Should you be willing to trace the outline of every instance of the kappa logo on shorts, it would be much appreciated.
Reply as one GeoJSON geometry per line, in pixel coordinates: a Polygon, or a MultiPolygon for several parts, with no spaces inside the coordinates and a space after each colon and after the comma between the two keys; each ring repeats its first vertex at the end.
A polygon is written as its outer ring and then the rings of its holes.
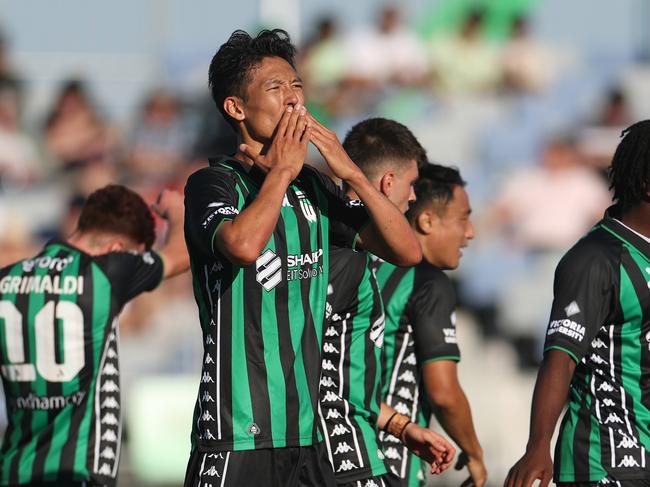
{"type": "Polygon", "coordinates": [[[282,280],[282,274],[281,270],[282,264],[281,258],[277,256],[274,252],[268,249],[258,257],[256,261],[256,270],[257,272],[256,279],[267,292],[270,291],[278,285],[282,280]]]}

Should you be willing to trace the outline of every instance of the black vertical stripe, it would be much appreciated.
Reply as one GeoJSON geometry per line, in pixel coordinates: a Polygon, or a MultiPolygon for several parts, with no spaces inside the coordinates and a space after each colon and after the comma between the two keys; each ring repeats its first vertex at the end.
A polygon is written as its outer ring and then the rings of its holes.
{"type": "MultiPolygon", "coordinates": [[[[589,476],[589,451],[591,444],[590,440],[591,426],[591,409],[587,407],[586,402],[587,394],[581,392],[580,397],[581,406],[578,412],[578,423],[575,432],[573,442],[573,462],[576,478],[584,478],[589,476]]],[[[591,401],[595,401],[594,397],[591,401]]],[[[584,386],[589,388],[589,385],[584,386]]],[[[584,392],[584,389],[579,389],[584,392]]],[[[590,374],[588,376],[590,380],[590,374]]]]}
{"type": "MultiPolygon", "coordinates": [[[[232,361],[227,359],[232,356],[232,318],[233,314],[232,285],[233,272],[231,267],[228,274],[231,278],[222,281],[222,288],[220,316],[220,396],[220,410],[216,410],[217,405],[216,400],[218,398],[214,397],[215,403],[208,403],[213,411],[215,411],[212,415],[216,418],[220,414],[222,439],[228,438],[232,439],[233,433],[232,388],[232,381],[228,379],[233,377],[233,372],[232,361]]],[[[228,267],[230,263],[224,262],[224,266],[228,267]]],[[[217,361],[216,355],[213,359],[217,361]]]]}
{"type": "MultiPolygon", "coordinates": [[[[283,283],[275,288],[275,294],[276,316],[278,328],[278,339],[280,347],[280,358],[285,380],[286,412],[286,438],[298,438],[300,434],[299,424],[297,420],[300,416],[299,397],[294,367],[295,355],[292,345],[291,334],[291,326],[289,318],[289,310],[288,285],[283,283]]],[[[276,254],[282,258],[283,263],[282,270],[285,283],[288,269],[286,265],[288,252],[286,238],[275,238],[276,254]]],[[[276,227],[275,235],[285,235],[284,220],[280,218],[276,227]]],[[[297,205],[297,201],[292,199],[291,204],[297,205]]]]}

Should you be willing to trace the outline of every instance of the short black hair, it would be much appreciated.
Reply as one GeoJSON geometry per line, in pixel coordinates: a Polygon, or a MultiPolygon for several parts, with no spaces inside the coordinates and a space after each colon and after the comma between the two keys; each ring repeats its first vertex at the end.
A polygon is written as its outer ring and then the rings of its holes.
{"type": "Polygon", "coordinates": [[[609,171],[610,188],[613,192],[613,199],[620,211],[625,212],[642,202],[650,202],[647,193],[650,180],[650,120],[646,120],[635,123],[621,132],[622,139],[616,149],[609,171]]]}
{"type": "Polygon", "coordinates": [[[443,213],[447,205],[453,199],[453,192],[456,187],[463,187],[467,184],[462,178],[457,168],[432,163],[420,169],[419,176],[414,186],[414,190],[416,198],[415,202],[411,203],[407,215],[409,222],[413,222],[424,209],[433,207],[438,213],[443,213]]]}
{"type": "Polygon", "coordinates": [[[402,167],[406,161],[415,160],[419,166],[426,164],[427,158],[426,151],[413,134],[406,126],[393,120],[382,118],[370,118],[356,124],[347,134],[342,145],[349,156],[369,179],[373,179],[382,167],[391,162],[402,167]]]}
{"type": "Polygon", "coordinates": [[[151,248],[155,240],[155,225],[153,217],[149,208],[140,195],[122,185],[111,184],[93,192],[86,201],[82,209],[78,223],[78,231],[82,233],[96,231],[114,233],[128,237],[140,244],[144,244],[147,249],[151,248]]]}
{"type": "Polygon", "coordinates": [[[237,30],[233,32],[227,42],[222,44],[212,59],[209,69],[208,84],[212,97],[223,117],[232,125],[232,119],[224,112],[223,103],[228,96],[236,96],[246,99],[246,86],[250,79],[250,71],[258,66],[265,57],[279,57],[285,60],[295,69],[295,61],[296,49],[286,31],[279,29],[272,30],[263,30],[255,37],[242,30],[237,30]]]}

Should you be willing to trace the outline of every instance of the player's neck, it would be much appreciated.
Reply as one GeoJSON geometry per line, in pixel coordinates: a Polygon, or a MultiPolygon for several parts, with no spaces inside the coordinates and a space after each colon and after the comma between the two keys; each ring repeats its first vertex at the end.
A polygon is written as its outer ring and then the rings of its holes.
{"type": "MultiPolygon", "coordinates": [[[[254,139],[247,133],[240,133],[238,140],[238,148],[243,144],[247,145],[252,151],[253,153],[258,154],[265,155],[268,150],[270,142],[266,143],[254,139]]],[[[255,161],[240,150],[238,150],[234,157],[236,159],[249,166],[253,166],[255,161]]],[[[260,167],[267,171],[271,169],[271,167],[260,167]]]]}
{"type": "Polygon", "coordinates": [[[649,238],[650,238],[650,204],[643,202],[624,213],[621,220],[625,225],[637,232],[649,238]]]}

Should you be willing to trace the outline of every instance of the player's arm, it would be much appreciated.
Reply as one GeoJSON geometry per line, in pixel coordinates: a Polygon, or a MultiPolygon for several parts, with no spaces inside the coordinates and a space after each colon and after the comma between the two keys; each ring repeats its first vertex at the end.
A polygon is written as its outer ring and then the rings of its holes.
{"type": "Polygon", "coordinates": [[[469,403],[466,396],[459,383],[457,371],[457,362],[450,360],[435,360],[424,365],[421,370],[423,384],[435,415],[443,429],[460,448],[463,453],[463,461],[456,468],[467,466],[474,486],[481,487],[485,484],[487,477],[487,471],[483,458],[483,451],[475,431],[469,403]]]}
{"type": "Polygon", "coordinates": [[[550,443],[556,425],[567,397],[571,381],[576,364],[569,354],[561,350],[551,349],[546,353],[538,375],[533,396],[531,411],[530,432],[525,454],[511,469],[504,483],[505,487],[530,487],[536,479],[540,479],[540,487],[546,487],[551,480],[553,466],[550,451],[550,443]]]}
{"type": "Polygon", "coordinates": [[[550,441],[563,406],[567,399],[571,381],[576,366],[591,349],[591,343],[603,324],[613,319],[616,307],[618,272],[614,272],[614,264],[605,254],[602,247],[587,238],[576,245],[565,255],[556,270],[554,284],[554,297],[544,350],[545,354],[536,382],[531,409],[530,432],[525,454],[511,469],[505,483],[505,487],[530,487],[536,479],[541,479],[540,487],[546,487],[552,478],[552,462],[550,452],[550,441]],[[571,326],[563,326],[567,322],[571,322],[571,326]],[[585,330],[577,333],[572,329],[585,330]]]}
{"type": "Polygon", "coordinates": [[[349,157],[343,148],[335,133],[325,127],[313,117],[308,115],[312,125],[311,140],[324,158],[333,174],[347,184],[358,196],[363,203],[370,218],[370,222],[363,229],[358,237],[357,244],[375,255],[398,266],[413,266],[420,262],[422,255],[421,247],[409,225],[406,219],[399,209],[374,187],[359,168],[349,157]]]}
{"type": "Polygon", "coordinates": [[[252,264],[267,244],[278,221],[284,196],[289,185],[301,170],[306,154],[310,133],[310,129],[304,112],[288,106],[277,127],[276,134],[266,155],[255,154],[248,146],[242,145],[239,149],[261,169],[268,169],[265,179],[255,200],[233,219],[222,223],[214,236],[214,243],[221,253],[234,263],[243,266],[252,264]]]}
{"type": "Polygon", "coordinates": [[[167,240],[157,251],[163,262],[163,279],[172,277],[188,270],[189,266],[189,257],[184,238],[184,209],[183,198],[181,194],[175,191],[163,190],[152,208],[157,214],[167,221],[168,225],[167,240]]]}
{"type": "Polygon", "coordinates": [[[376,426],[381,430],[396,437],[411,451],[431,465],[431,473],[440,474],[450,466],[455,454],[455,449],[446,438],[430,430],[410,421],[408,417],[399,413],[382,401],[380,412],[376,426]]]}

